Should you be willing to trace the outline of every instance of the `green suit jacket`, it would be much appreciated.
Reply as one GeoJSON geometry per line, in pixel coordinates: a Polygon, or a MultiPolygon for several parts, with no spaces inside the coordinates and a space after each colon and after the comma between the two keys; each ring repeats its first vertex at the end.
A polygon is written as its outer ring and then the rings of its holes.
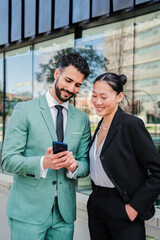
{"type": "Polygon", "coordinates": [[[17,104],[9,122],[5,136],[2,157],[2,168],[6,171],[15,174],[13,183],[9,195],[7,207],[7,213],[8,217],[24,222],[36,224],[42,224],[48,217],[53,206],[57,186],[58,192],[58,203],[61,214],[64,220],[69,223],[73,222],[76,217],[76,205],[75,182],[76,178],[88,176],[88,151],[90,139],[90,128],[88,116],[73,106],[69,104],[66,130],[64,138],[64,142],[68,144],[68,150],[73,152],[73,154],[78,163],[78,168],[73,180],[66,177],[67,169],[63,168],[57,171],[49,169],[45,179],[40,178],[40,161],[42,156],[44,156],[47,148],[52,146],[52,142],[53,140],[57,141],[56,132],[45,95],[41,97],[27,102],[18,103],[17,104]],[[58,184],[52,184],[55,180],[58,184]]]}

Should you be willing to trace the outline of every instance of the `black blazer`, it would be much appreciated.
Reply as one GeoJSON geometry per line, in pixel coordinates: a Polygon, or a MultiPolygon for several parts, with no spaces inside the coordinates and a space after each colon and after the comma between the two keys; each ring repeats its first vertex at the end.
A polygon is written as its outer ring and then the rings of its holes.
{"type": "MultiPolygon", "coordinates": [[[[151,218],[154,214],[155,210],[153,204],[156,199],[160,193],[160,155],[154,145],[152,139],[150,135],[146,129],[143,122],[140,118],[127,114],[119,107],[114,117],[112,122],[107,136],[104,143],[100,157],[103,167],[106,173],[117,189],[121,195],[125,203],[129,203],[132,207],[138,211],[140,219],[145,220],[151,218]]],[[[101,124],[103,119],[101,119],[96,130],[91,142],[91,146],[95,138],[95,136],[101,124]]]]}

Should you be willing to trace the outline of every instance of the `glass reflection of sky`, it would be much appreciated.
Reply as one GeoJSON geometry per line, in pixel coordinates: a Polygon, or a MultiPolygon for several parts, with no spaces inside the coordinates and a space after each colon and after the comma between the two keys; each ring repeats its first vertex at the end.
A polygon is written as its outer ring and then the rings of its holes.
{"type": "Polygon", "coordinates": [[[45,64],[58,53],[56,52],[59,51],[63,49],[69,48],[73,48],[74,46],[74,38],[73,40],[74,35],[72,34],[71,34],[69,35],[52,40],[46,41],[42,43],[38,44],[35,45],[34,56],[34,69],[35,73],[39,72],[41,71],[40,66],[40,64],[45,64]]]}
{"type": "Polygon", "coordinates": [[[16,54],[12,55],[12,52],[9,52],[6,56],[6,79],[7,77],[6,85],[6,89],[7,93],[18,94],[20,94],[26,92],[30,92],[31,95],[32,91],[32,54],[30,50],[27,50],[26,52],[20,53],[17,52],[16,54]]]}
{"type": "MultiPolygon", "coordinates": [[[[104,56],[104,34],[102,33],[98,33],[93,35],[87,34],[87,30],[82,33],[84,34],[83,35],[81,39],[77,39],[75,42],[75,49],[83,49],[85,50],[90,49],[91,45],[94,50],[95,50],[97,55],[105,57],[104,56]],[[85,34],[83,33],[85,32],[85,34]]],[[[85,87],[85,89],[83,88],[80,89],[80,92],[85,90],[85,92],[91,92],[94,79],[91,79],[90,75],[84,82],[83,84],[85,87]]],[[[97,68],[96,69],[96,74],[94,78],[96,78],[96,77],[104,72],[104,68],[103,70],[100,66],[97,68]]],[[[94,69],[94,62],[91,62],[90,65],[90,69],[94,69]]]]}
{"type": "Polygon", "coordinates": [[[56,56],[58,51],[64,50],[68,48],[73,48],[74,50],[74,35],[72,34],[70,34],[59,38],[43,42],[35,45],[34,50],[34,90],[33,97],[37,97],[43,94],[47,91],[47,89],[51,87],[52,84],[50,83],[46,83],[46,79],[43,80],[45,81],[39,82],[37,81],[36,74],[41,72],[42,70],[40,65],[42,64],[46,64],[51,60],[49,59],[54,59],[54,56],[56,56]]]}

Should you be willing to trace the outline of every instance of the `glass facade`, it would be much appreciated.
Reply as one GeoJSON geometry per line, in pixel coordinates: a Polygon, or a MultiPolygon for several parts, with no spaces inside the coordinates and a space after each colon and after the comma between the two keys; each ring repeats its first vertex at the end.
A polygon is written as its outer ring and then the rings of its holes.
{"type": "MultiPolygon", "coordinates": [[[[160,152],[160,17],[159,19],[160,12],[153,13],[130,19],[92,28],[88,29],[82,31],[82,37],[74,40],[74,34],[70,34],[57,38],[39,43],[20,49],[6,52],[6,105],[5,109],[6,125],[17,101],[25,101],[42,95],[50,88],[53,82],[54,78],[53,74],[55,69],[58,65],[60,58],[64,53],[76,50],[88,61],[91,72],[90,76],[84,82],[78,94],[76,95],[74,103],[76,107],[88,114],[90,119],[92,135],[100,118],[95,113],[95,111],[90,101],[92,89],[92,83],[98,75],[106,71],[121,74],[125,74],[129,80],[125,86],[125,93],[126,97],[121,105],[124,110],[129,113],[137,116],[143,119],[146,127],[150,133],[157,148],[160,152]]],[[[90,177],[78,180],[78,190],[88,194],[90,190],[90,177]]],[[[3,55],[0,53],[0,93],[3,93],[3,55]]],[[[0,128],[0,144],[2,141],[2,130],[3,108],[1,103],[0,128]]]]}
{"type": "Polygon", "coordinates": [[[3,132],[3,78],[4,80],[3,75],[3,54],[0,54],[0,162],[1,160],[1,152],[2,148],[3,132]]]}
{"type": "Polygon", "coordinates": [[[13,111],[13,109],[17,102],[30,100],[32,97],[32,52],[29,47],[25,47],[18,50],[16,50],[10,51],[6,53],[6,92],[5,113],[5,127],[7,126],[8,122],[9,119],[13,111]]]}
{"type": "Polygon", "coordinates": [[[58,67],[60,59],[63,54],[74,50],[74,34],[69,34],[69,35],[61,37],[41,43],[35,45],[34,48],[34,83],[33,96],[34,98],[40,96],[46,92],[52,85],[54,78],[54,69],[58,67]]]}

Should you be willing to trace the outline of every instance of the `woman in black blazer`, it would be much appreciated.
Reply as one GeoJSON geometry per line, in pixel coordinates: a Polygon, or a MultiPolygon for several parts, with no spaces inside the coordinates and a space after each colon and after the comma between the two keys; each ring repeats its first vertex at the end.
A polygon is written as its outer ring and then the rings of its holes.
{"type": "Polygon", "coordinates": [[[124,96],[123,87],[127,80],[125,75],[117,75],[113,73],[105,73],[96,78],[93,86],[92,101],[98,115],[102,117],[99,123],[92,140],[89,154],[90,156],[90,172],[92,181],[93,191],[90,196],[87,204],[89,220],[89,227],[91,240],[145,240],[145,234],[144,220],[151,218],[155,212],[153,204],[160,192],[160,156],[153,143],[150,135],[146,129],[143,122],[140,118],[127,114],[119,107],[119,103],[122,101],[124,96]]]}

